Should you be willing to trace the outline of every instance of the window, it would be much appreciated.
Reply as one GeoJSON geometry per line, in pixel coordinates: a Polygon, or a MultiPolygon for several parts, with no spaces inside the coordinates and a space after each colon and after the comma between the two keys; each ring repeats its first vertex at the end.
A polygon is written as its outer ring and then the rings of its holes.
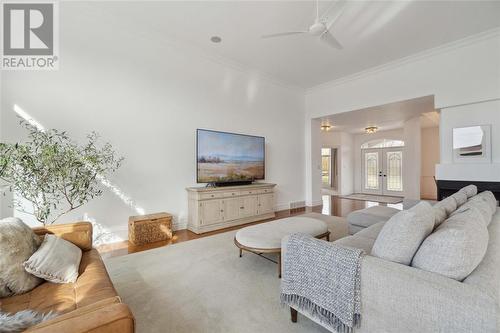
{"type": "Polygon", "coordinates": [[[331,149],[329,148],[323,148],[321,149],[322,157],[322,181],[323,185],[331,186],[330,185],[330,180],[331,160],[331,149]]]}
{"type": "Polygon", "coordinates": [[[379,140],[375,140],[369,141],[361,145],[361,149],[378,148],[399,147],[404,147],[404,141],[398,140],[378,139],[379,140]]]}

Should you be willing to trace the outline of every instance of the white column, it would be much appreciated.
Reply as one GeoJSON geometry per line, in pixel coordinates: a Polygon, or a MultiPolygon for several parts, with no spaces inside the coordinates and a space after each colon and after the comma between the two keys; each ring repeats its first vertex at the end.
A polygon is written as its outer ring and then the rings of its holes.
{"type": "Polygon", "coordinates": [[[416,117],[411,119],[410,119],[404,123],[404,139],[405,145],[404,149],[403,172],[403,185],[405,198],[410,199],[420,200],[420,189],[421,167],[421,128],[420,117],[416,117]]]}
{"type": "Polygon", "coordinates": [[[305,137],[306,175],[306,206],[313,206],[321,204],[321,150],[320,121],[316,119],[306,119],[305,137]]]}

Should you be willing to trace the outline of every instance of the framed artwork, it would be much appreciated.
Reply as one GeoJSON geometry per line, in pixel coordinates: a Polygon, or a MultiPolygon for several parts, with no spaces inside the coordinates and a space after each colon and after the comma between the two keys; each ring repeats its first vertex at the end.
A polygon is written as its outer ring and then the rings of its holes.
{"type": "Polygon", "coordinates": [[[453,128],[453,155],[455,163],[491,163],[491,125],[478,125],[476,126],[453,128]]]}

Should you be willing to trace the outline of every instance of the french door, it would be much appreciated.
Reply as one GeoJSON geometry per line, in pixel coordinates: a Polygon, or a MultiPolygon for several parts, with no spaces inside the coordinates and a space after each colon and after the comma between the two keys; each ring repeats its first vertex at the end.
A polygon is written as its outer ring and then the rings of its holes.
{"type": "Polygon", "coordinates": [[[401,196],[403,195],[403,148],[373,148],[371,149],[362,149],[362,192],[374,194],[401,196]]]}

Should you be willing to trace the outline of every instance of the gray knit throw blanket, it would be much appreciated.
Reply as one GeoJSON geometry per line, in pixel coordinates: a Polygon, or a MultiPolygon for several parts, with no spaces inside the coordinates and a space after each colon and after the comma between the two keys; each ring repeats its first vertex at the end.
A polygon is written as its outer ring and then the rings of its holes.
{"type": "Polygon", "coordinates": [[[345,247],[317,239],[305,234],[292,234],[285,244],[281,285],[281,303],[290,306],[300,311],[308,314],[331,330],[344,333],[351,333],[355,327],[359,327],[361,318],[360,311],[360,272],[363,250],[345,247]]]}

